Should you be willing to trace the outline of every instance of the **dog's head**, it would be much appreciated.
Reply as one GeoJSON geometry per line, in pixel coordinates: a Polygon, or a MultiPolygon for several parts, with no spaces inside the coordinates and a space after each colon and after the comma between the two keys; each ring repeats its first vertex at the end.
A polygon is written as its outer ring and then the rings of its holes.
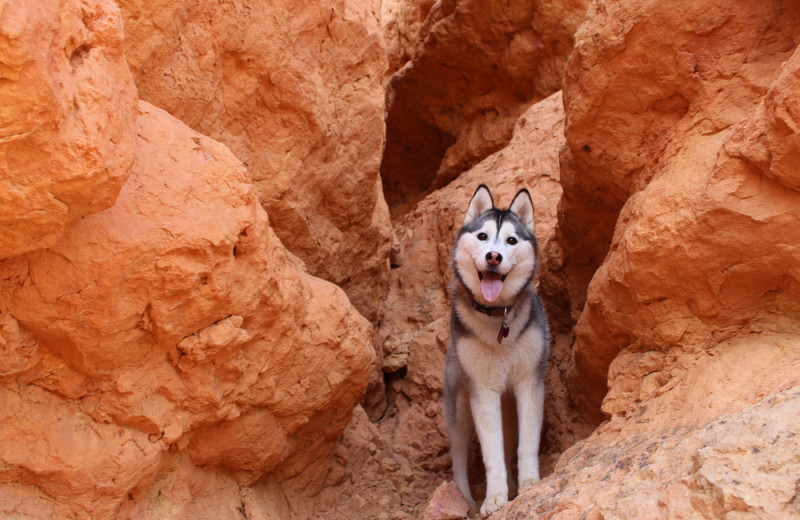
{"type": "Polygon", "coordinates": [[[536,240],[534,234],[534,213],[532,201],[527,189],[519,190],[508,210],[495,209],[491,193],[485,185],[480,185],[474,194],[468,207],[463,226],[457,235],[453,255],[454,270],[459,282],[465,286],[479,303],[498,306],[510,305],[518,294],[531,282],[536,266],[536,240]]]}

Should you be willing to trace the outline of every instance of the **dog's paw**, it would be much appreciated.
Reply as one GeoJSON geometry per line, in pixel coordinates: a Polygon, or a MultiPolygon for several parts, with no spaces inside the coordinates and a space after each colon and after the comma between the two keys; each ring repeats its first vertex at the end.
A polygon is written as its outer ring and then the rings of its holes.
{"type": "Polygon", "coordinates": [[[480,509],[480,513],[484,518],[487,517],[498,510],[504,505],[508,502],[507,496],[499,494],[486,497],[480,509]]]}
{"type": "Polygon", "coordinates": [[[537,483],[540,479],[538,468],[538,462],[534,460],[535,461],[522,461],[528,463],[521,463],[520,466],[518,478],[520,483],[519,488],[520,491],[537,483]]]}

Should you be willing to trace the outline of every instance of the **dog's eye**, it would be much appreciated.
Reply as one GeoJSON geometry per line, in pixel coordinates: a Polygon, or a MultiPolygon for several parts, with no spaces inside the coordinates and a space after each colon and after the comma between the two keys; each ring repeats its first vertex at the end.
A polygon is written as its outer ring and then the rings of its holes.
{"type": "Polygon", "coordinates": [[[484,241],[488,239],[488,235],[486,233],[482,232],[478,234],[477,237],[479,240],[484,241]]]}
{"type": "Polygon", "coordinates": [[[518,240],[515,237],[511,236],[512,237],[508,237],[506,241],[509,245],[513,245],[517,244],[518,240]]]}

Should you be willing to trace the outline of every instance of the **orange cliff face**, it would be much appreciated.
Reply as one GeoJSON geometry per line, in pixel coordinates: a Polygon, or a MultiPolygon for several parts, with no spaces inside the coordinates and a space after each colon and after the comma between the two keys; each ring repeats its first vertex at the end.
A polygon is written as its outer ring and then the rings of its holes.
{"type": "MultiPolygon", "coordinates": [[[[27,254],[7,248],[0,266],[0,418],[0,512],[24,518],[135,518],[158,513],[158,507],[194,516],[205,504],[180,493],[160,493],[157,505],[147,493],[170,478],[173,486],[235,486],[251,484],[265,474],[292,476],[330,451],[363,393],[374,362],[371,326],[350,304],[342,289],[305,273],[288,254],[271,228],[246,169],[226,146],[194,131],[162,110],[140,101],[137,111],[114,113],[129,120],[124,130],[110,129],[135,138],[132,145],[106,154],[109,161],[126,150],[128,168],[106,206],[63,226],[61,235],[40,244],[26,243],[27,254]]],[[[118,108],[101,102],[127,92],[128,105],[136,105],[135,90],[123,63],[117,81],[108,81],[109,55],[121,57],[119,11],[112,3],[64,3],[52,6],[55,20],[39,19],[46,13],[5,5],[0,20],[14,52],[25,47],[31,55],[61,55],[49,49],[29,50],[50,40],[36,38],[42,27],[52,27],[64,42],[88,38],[87,55],[75,68],[34,70],[53,75],[39,80],[71,87],[76,110],[49,112],[49,126],[63,131],[49,140],[73,142],[75,149],[50,148],[51,154],[74,154],[73,169],[88,176],[87,166],[80,161],[108,143],[94,135],[119,120],[99,117],[118,108]],[[64,135],[77,111],[89,133],[64,135]],[[86,31],[102,22],[107,40],[86,31]],[[75,80],[82,64],[96,68],[75,80]],[[86,149],[86,139],[100,143],[86,149]]],[[[4,177],[12,188],[20,182],[16,159],[21,143],[14,139],[3,141],[4,177]]],[[[43,169],[34,178],[43,185],[58,186],[62,171],[43,169]]],[[[100,191],[74,181],[69,186],[90,203],[100,191]]],[[[11,224],[11,234],[36,236],[25,218],[11,224]]],[[[18,81],[24,81],[35,62],[24,65],[18,81]]],[[[25,86],[6,83],[15,93],[25,86]]]]}
{"type": "MultiPolygon", "coordinates": [[[[799,416],[800,186],[798,7],[797,3],[748,1],[721,7],[683,0],[669,8],[650,0],[510,2],[501,13],[485,0],[238,4],[67,0],[32,4],[0,2],[0,517],[39,519],[437,518],[463,514],[464,505],[445,483],[451,477],[440,401],[442,369],[448,341],[450,246],[474,187],[486,182],[502,206],[523,185],[533,194],[540,251],[538,284],[555,332],[547,384],[541,482],[522,492],[492,518],[721,517],[734,512],[765,519],[797,514],[799,416]]],[[[476,451],[471,478],[480,499],[481,464],[476,451]]]]}
{"type": "MultiPolygon", "coordinates": [[[[52,247],[8,259],[1,264],[4,345],[1,459],[4,463],[5,508],[23,485],[57,514],[112,518],[117,510],[139,512],[138,502],[165,466],[177,457],[234,476],[240,483],[252,483],[269,471],[297,472],[327,449],[348,421],[353,406],[363,393],[372,365],[371,327],[348,303],[342,290],[293,267],[270,227],[243,166],[223,145],[188,129],[165,112],[142,102],[139,109],[137,159],[132,173],[113,207],[73,224],[52,247]]],[[[38,519],[31,510],[18,511],[38,519]]]]}
{"type": "Polygon", "coordinates": [[[763,519],[797,515],[797,447],[791,445],[797,425],[800,351],[798,258],[800,202],[796,173],[800,165],[796,92],[800,79],[797,46],[800,15],[797,4],[750,2],[715,6],[686,0],[666,6],[655,2],[629,0],[590,6],[567,67],[564,86],[566,143],[561,156],[562,197],[555,240],[563,260],[562,280],[571,302],[575,340],[564,368],[566,390],[578,415],[602,423],[590,437],[563,452],[550,479],[526,491],[497,517],[586,518],[724,517],[739,514],[763,519]]]}
{"type": "Polygon", "coordinates": [[[387,64],[378,16],[379,2],[371,0],[337,0],[331,3],[282,1],[237,3],[199,2],[142,2],[119,0],[125,24],[125,52],[141,98],[164,109],[195,130],[227,145],[246,166],[262,205],[270,216],[272,228],[288,250],[303,262],[309,273],[341,286],[359,311],[375,323],[390,269],[386,258],[391,244],[391,226],[378,172],[385,138],[383,78],[387,64]]]}
{"type": "Polygon", "coordinates": [[[135,154],[135,128],[137,93],[127,66],[122,46],[122,21],[113,2],[105,1],[86,5],[81,2],[48,0],[27,5],[23,2],[3,2],[0,13],[1,54],[0,123],[0,259],[53,245],[70,223],[112,206],[131,170],[135,154]]]}

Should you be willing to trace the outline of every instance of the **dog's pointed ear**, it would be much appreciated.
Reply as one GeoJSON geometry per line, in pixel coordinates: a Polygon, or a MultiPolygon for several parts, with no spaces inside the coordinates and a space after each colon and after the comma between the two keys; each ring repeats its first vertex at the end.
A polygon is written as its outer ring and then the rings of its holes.
{"type": "Polygon", "coordinates": [[[474,193],[466,213],[464,221],[464,225],[467,225],[476,219],[485,212],[494,208],[493,200],[490,191],[486,185],[481,184],[474,193]]]}
{"type": "Polygon", "coordinates": [[[534,211],[532,199],[527,189],[522,189],[516,195],[510,207],[510,211],[516,214],[519,218],[522,224],[533,234],[535,225],[534,222],[534,211]]]}

